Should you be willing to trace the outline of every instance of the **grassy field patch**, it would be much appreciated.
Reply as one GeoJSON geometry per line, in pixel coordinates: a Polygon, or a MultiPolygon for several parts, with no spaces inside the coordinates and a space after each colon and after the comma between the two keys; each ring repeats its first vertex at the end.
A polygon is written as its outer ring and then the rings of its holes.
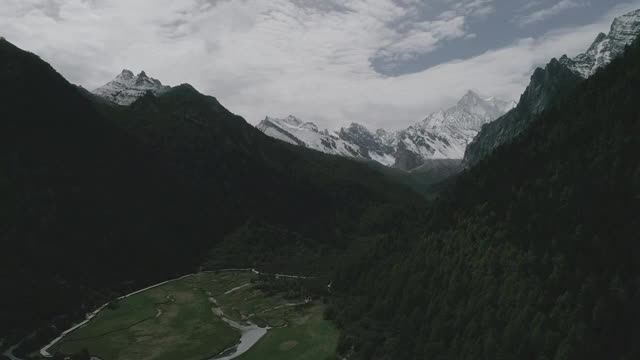
{"type": "Polygon", "coordinates": [[[248,352],[237,358],[239,360],[277,359],[282,360],[294,359],[299,360],[322,360],[335,359],[335,355],[339,333],[334,324],[323,319],[323,305],[312,305],[302,311],[295,317],[290,317],[291,321],[288,326],[271,330],[248,352]]]}
{"type": "Polygon", "coordinates": [[[332,324],[322,319],[322,305],[305,304],[304,299],[286,299],[280,294],[265,295],[256,285],[257,275],[250,272],[239,272],[201,273],[156,287],[115,302],[115,307],[104,309],[85,326],[69,334],[50,349],[50,353],[74,354],[86,349],[93,355],[105,360],[200,360],[212,357],[237,344],[241,335],[240,331],[232,327],[219,316],[221,310],[225,317],[244,325],[254,324],[271,328],[262,339],[238,359],[328,359],[334,354],[338,333],[332,324]]]}

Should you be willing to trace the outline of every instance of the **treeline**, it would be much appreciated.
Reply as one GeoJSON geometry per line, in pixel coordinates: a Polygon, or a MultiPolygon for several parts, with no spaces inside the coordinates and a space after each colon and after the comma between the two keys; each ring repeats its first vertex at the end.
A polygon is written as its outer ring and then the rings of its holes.
{"type": "Polygon", "coordinates": [[[462,175],[437,204],[429,210],[423,236],[389,236],[376,242],[356,260],[342,266],[333,287],[340,293],[330,313],[344,330],[338,351],[352,359],[524,359],[541,360],[640,359],[640,140],[640,45],[636,42],[622,59],[616,60],[541,114],[518,139],[498,148],[493,154],[462,175]]]}
{"type": "Polygon", "coordinates": [[[268,296],[280,294],[287,299],[295,299],[310,300],[324,298],[329,295],[328,281],[326,277],[321,277],[299,278],[266,274],[260,274],[254,283],[256,288],[262,291],[268,296]]]}

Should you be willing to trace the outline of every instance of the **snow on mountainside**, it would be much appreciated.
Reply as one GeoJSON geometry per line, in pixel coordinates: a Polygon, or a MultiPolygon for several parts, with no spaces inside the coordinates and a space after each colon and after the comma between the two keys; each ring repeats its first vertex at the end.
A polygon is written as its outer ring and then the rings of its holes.
{"type": "Polygon", "coordinates": [[[565,55],[560,60],[561,63],[582,77],[587,78],[594,74],[597,70],[607,65],[614,59],[622,54],[627,46],[631,44],[640,34],[640,9],[639,9],[616,18],[612,23],[609,34],[600,33],[586,52],[577,56],[573,59],[569,58],[565,55]]]}
{"type": "Polygon", "coordinates": [[[359,148],[356,146],[340,139],[337,134],[331,134],[326,130],[320,131],[314,123],[302,121],[293,116],[282,119],[267,117],[257,125],[257,128],[266,134],[272,137],[292,144],[306,147],[331,154],[347,156],[360,157],[359,148]]]}
{"type": "Polygon", "coordinates": [[[309,148],[329,154],[372,160],[387,166],[393,166],[396,160],[392,155],[393,149],[381,142],[380,138],[361,125],[353,123],[347,128],[343,128],[338,131],[319,130],[314,123],[302,121],[293,116],[282,119],[267,117],[257,125],[257,128],[267,135],[274,138],[296,145],[309,148]]]}
{"type": "Polygon", "coordinates": [[[332,132],[321,130],[313,123],[303,122],[293,116],[283,119],[267,118],[256,126],[267,135],[293,144],[306,147],[331,154],[374,160],[384,165],[409,170],[419,166],[429,159],[462,159],[466,147],[480,130],[483,125],[492,121],[504,114],[514,106],[513,102],[483,97],[470,90],[456,105],[448,109],[430,115],[420,123],[400,131],[390,132],[380,129],[374,132],[359,124],[353,123],[348,127],[332,132]]]}
{"type": "Polygon", "coordinates": [[[165,92],[171,88],[168,86],[164,86],[159,80],[148,77],[144,71],[135,76],[130,70],[125,70],[113,80],[101,87],[93,91],[94,94],[113,102],[122,105],[130,105],[149,91],[155,94],[159,94],[165,92]]]}
{"type": "Polygon", "coordinates": [[[467,146],[480,130],[483,125],[496,119],[504,114],[513,107],[516,103],[492,98],[485,98],[472,91],[468,91],[456,105],[448,109],[431,114],[422,122],[398,133],[396,137],[396,142],[402,142],[406,148],[420,155],[424,159],[462,159],[467,146]]]}
{"type": "Polygon", "coordinates": [[[514,102],[502,100],[491,97],[482,97],[473,91],[469,90],[456,106],[446,110],[437,112],[428,116],[424,121],[429,128],[436,128],[447,125],[479,131],[483,124],[490,122],[508,111],[514,106],[514,102]]]}

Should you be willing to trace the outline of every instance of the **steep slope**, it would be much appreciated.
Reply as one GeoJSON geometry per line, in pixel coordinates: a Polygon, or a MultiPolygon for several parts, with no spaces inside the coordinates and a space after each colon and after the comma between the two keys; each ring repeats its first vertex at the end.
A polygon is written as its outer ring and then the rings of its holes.
{"type": "Polygon", "coordinates": [[[356,123],[352,123],[349,127],[340,129],[338,133],[339,138],[348,143],[353,145],[359,150],[358,155],[366,159],[372,160],[386,166],[394,166],[396,161],[395,158],[395,151],[393,147],[389,145],[387,139],[390,135],[380,128],[374,133],[365,127],[356,123]]]}
{"type": "Polygon", "coordinates": [[[94,90],[93,93],[107,100],[120,105],[129,105],[141,97],[147,92],[151,92],[157,95],[167,91],[170,87],[162,85],[160,81],[156,79],[148,77],[144,71],[135,76],[130,70],[125,69],[114,79],[101,87],[94,90]]]}
{"type": "MultiPolygon", "coordinates": [[[[13,295],[0,298],[0,338],[31,332],[36,326],[53,324],[62,329],[97,305],[119,293],[198,268],[206,259],[209,250],[233,245],[242,252],[216,258],[218,265],[269,267],[275,271],[323,272],[331,265],[354,239],[374,233],[400,215],[405,219],[420,202],[414,193],[387,180],[384,176],[365,165],[272,140],[223,107],[215,98],[203,95],[188,85],[175,86],[156,96],[149,91],[128,106],[117,106],[97,99],[69,83],[38,57],[23,51],[3,40],[0,44],[0,94],[6,102],[0,109],[0,236],[0,278],[6,292],[13,295]],[[236,228],[277,229],[279,242],[256,244],[237,235],[236,228]],[[285,253],[299,261],[282,262],[278,256],[285,253]],[[274,252],[274,257],[265,257],[260,248],[274,252]]],[[[48,327],[25,343],[25,347],[57,335],[56,328],[48,327]]]]}
{"type": "Polygon", "coordinates": [[[320,131],[316,125],[309,122],[305,123],[291,116],[284,119],[267,118],[256,126],[267,135],[295,145],[306,147],[330,154],[373,160],[387,166],[392,166],[407,171],[419,166],[429,159],[462,159],[466,147],[480,130],[481,126],[496,119],[513,107],[514,103],[493,98],[482,97],[473,91],[468,91],[456,105],[448,109],[430,115],[420,123],[400,131],[390,132],[381,129],[374,132],[359,124],[354,123],[333,133],[326,130],[320,131]]]}
{"type": "Polygon", "coordinates": [[[640,359],[640,313],[636,305],[640,299],[640,240],[640,166],[638,137],[640,130],[640,42],[636,42],[623,58],[616,60],[581,84],[534,119],[518,138],[499,147],[483,161],[464,173],[441,201],[429,211],[424,227],[384,238],[359,259],[341,269],[331,289],[343,295],[330,312],[347,332],[340,344],[341,352],[353,359],[581,359],[640,359]]]}
{"type": "Polygon", "coordinates": [[[411,171],[412,174],[418,174],[432,178],[436,180],[436,181],[450,177],[456,174],[460,171],[461,161],[460,159],[431,159],[426,161],[423,165],[412,170],[411,171]]]}
{"type": "Polygon", "coordinates": [[[338,135],[330,134],[327,130],[319,131],[318,127],[314,123],[302,121],[293,116],[282,119],[272,118],[268,117],[257,125],[257,128],[267,135],[294,145],[302,146],[329,154],[356,157],[361,157],[360,148],[349,142],[341,139],[338,135]]]}
{"type": "Polygon", "coordinates": [[[442,191],[449,185],[462,170],[460,159],[428,159],[420,166],[409,171],[407,171],[396,168],[385,166],[376,162],[367,162],[367,164],[382,173],[388,178],[398,183],[403,184],[412,189],[418,193],[423,195],[426,199],[431,200],[440,196],[442,191]]]}
{"type": "Polygon", "coordinates": [[[95,295],[92,290],[98,283],[107,288],[125,279],[136,279],[142,282],[166,276],[184,265],[193,251],[179,245],[181,236],[188,242],[191,237],[185,230],[194,225],[184,204],[195,206],[199,203],[198,197],[178,184],[178,179],[167,171],[162,161],[142,148],[125,133],[104,119],[78,89],[70,84],[37,56],[24,52],[4,40],[0,40],[0,81],[4,84],[0,90],[4,105],[0,109],[0,260],[2,268],[0,279],[9,295],[0,298],[0,338],[19,330],[30,329],[36,323],[52,316],[81,311],[80,304],[89,304],[95,295]],[[171,259],[166,256],[166,249],[173,249],[171,259]]]}
{"type": "Polygon", "coordinates": [[[600,33],[590,47],[585,53],[579,55],[572,59],[565,55],[560,60],[561,63],[582,77],[587,78],[593,75],[596,71],[605,66],[612,60],[623,54],[626,47],[632,43],[640,34],[640,9],[615,18],[612,24],[609,34],[600,33]]]}
{"type": "Polygon", "coordinates": [[[622,54],[627,46],[633,42],[640,33],[640,9],[616,18],[612,24],[609,34],[600,33],[586,52],[572,59],[564,55],[558,60],[554,59],[543,69],[538,68],[534,73],[528,86],[515,109],[496,121],[482,128],[481,132],[468,147],[464,156],[464,163],[466,167],[473,166],[499,146],[512,140],[528,127],[532,119],[547,108],[556,98],[568,93],[582,80],[591,76],[614,59],[622,54]]]}
{"type": "Polygon", "coordinates": [[[470,167],[476,164],[501,145],[510,142],[527,129],[533,119],[552,104],[557,98],[570,93],[583,79],[554,58],[544,69],[537,68],[531,78],[531,82],[521,97],[516,107],[503,116],[491,123],[486,124],[466,148],[463,163],[465,167],[470,167]]]}

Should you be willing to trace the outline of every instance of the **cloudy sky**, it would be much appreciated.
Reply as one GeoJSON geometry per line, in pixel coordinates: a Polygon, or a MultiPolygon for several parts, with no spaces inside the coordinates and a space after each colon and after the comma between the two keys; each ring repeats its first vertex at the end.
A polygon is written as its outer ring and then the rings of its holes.
{"type": "Polygon", "coordinates": [[[17,45],[41,56],[72,82],[93,89],[112,79],[124,68],[137,72],[141,70],[171,86],[188,82],[204,93],[215,96],[229,109],[255,124],[267,115],[278,116],[294,115],[330,128],[357,122],[373,127],[399,128],[418,121],[431,112],[453,104],[468,89],[508,99],[518,99],[534,68],[564,54],[575,55],[586,49],[600,31],[607,32],[613,17],[640,7],[640,0],[0,0],[0,35],[17,45]]]}

